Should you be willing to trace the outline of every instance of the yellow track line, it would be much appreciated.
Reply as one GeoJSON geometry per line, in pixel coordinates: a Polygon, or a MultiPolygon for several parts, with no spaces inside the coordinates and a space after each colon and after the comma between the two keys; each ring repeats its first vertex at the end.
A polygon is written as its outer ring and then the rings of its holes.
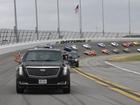
{"type": "Polygon", "coordinates": [[[72,70],[74,70],[74,71],[89,79],[94,81],[101,85],[105,86],[112,90],[121,94],[130,98],[131,99],[136,100],[134,101],[140,102],[140,94],[133,91],[126,87],[113,83],[104,79],[93,74],[88,73],[81,70],[77,68],[76,68],[72,70]]]}
{"type": "Polygon", "coordinates": [[[124,95],[125,96],[129,97],[131,99],[136,100],[134,101],[140,102],[140,97],[138,97],[127,92],[120,89],[109,87],[110,89],[124,95]]]}

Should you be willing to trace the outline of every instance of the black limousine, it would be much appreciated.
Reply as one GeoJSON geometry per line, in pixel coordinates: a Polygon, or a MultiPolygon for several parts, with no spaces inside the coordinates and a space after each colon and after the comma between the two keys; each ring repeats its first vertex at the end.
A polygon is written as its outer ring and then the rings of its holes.
{"type": "Polygon", "coordinates": [[[56,88],[54,89],[61,88],[63,92],[64,93],[70,93],[70,68],[66,62],[66,58],[62,51],[58,49],[52,49],[38,48],[36,49],[31,49],[26,52],[22,58],[18,63],[19,63],[16,74],[16,89],[17,93],[23,93],[26,88],[33,88],[39,87],[49,89],[56,88]]]}

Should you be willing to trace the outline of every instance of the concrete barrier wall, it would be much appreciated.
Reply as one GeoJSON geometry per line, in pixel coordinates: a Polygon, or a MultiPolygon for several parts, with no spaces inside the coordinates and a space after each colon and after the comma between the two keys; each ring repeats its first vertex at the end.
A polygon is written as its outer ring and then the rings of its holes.
{"type": "Polygon", "coordinates": [[[34,41],[36,42],[30,42],[26,43],[28,42],[24,43],[12,44],[11,44],[7,46],[6,45],[0,46],[0,54],[3,54],[13,52],[20,50],[22,50],[34,47],[38,45],[50,43],[51,42],[51,43],[55,41],[34,41]]]}

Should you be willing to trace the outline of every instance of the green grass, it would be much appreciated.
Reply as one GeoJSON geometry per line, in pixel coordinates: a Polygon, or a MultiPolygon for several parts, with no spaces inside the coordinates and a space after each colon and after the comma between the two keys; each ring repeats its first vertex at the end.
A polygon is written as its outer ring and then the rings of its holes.
{"type": "Polygon", "coordinates": [[[122,56],[114,57],[108,60],[113,61],[121,62],[134,61],[140,61],[140,54],[138,55],[132,55],[122,56]]]}

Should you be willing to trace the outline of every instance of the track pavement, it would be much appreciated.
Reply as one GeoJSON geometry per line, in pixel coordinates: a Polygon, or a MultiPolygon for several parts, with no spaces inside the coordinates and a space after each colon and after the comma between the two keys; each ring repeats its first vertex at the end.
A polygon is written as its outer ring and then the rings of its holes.
{"type": "MultiPolygon", "coordinates": [[[[72,73],[71,71],[71,93],[69,94],[61,94],[61,91],[41,90],[27,90],[26,89],[25,94],[17,94],[16,91],[15,83],[16,75],[16,68],[17,64],[14,61],[14,59],[13,54],[7,54],[5,55],[1,55],[0,58],[0,105],[46,105],[139,105],[140,103],[133,100],[123,95],[113,91],[97,83],[96,82],[86,78],[73,71],[72,73]]],[[[88,64],[86,65],[81,64],[80,68],[88,68],[88,71],[90,67],[94,67],[88,64]]],[[[83,62],[86,63],[86,62],[87,61],[83,62]]]]}

